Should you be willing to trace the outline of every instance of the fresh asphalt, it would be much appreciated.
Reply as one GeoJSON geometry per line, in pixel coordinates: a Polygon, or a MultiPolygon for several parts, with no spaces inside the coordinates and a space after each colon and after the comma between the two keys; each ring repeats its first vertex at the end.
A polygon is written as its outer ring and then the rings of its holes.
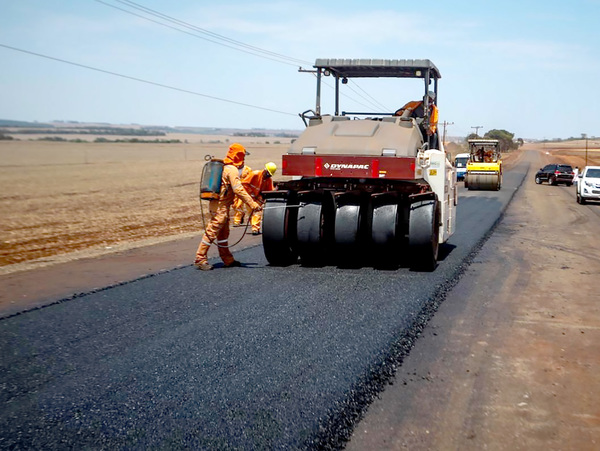
{"type": "Polygon", "coordinates": [[[188,266],[87,294],[0,320],[0,448],[56,449],[75,448],[145,449],[150,448],[237,449],[342,448],[365,408],[389,380],[433,313],[494,227],[529,170],[523,163],[506,173],[501,191],[466,191],[461,182],[456,232],[442,249],[442,261],[433,273],[413,272],[406,268],[390,271],[369,268],[343,269],[333,266],[312,268],[295,265],[285,268],[269,267],[260,246],[235,253],[244,267],[200,272],[188,266]]]}

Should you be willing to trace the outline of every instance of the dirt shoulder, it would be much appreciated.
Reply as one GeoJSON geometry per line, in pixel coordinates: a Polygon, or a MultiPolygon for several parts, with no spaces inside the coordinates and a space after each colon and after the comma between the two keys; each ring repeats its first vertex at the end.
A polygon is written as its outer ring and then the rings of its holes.
{"type": "Polygon", "coordinates": [[[574,187],[537,185],[533,181],[533,172],[554,157],[542,151],[524,155],[532,163],[529,176],[509,207],[504,218],[459,282],[445,300],[399,371],[395,381],[370,408],[365,418],[358,426],[347,449],[353,450],[376,449],[580,449],[598,449],[600,441],[600,293],[597,280],[600,273],[600,204],[581,206],[575,203],[574,187]]]}

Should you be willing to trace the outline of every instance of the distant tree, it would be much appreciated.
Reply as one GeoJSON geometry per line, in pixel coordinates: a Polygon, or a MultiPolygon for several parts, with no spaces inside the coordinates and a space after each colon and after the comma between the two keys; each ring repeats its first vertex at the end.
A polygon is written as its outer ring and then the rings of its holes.
{"type": "Polygon", "coordinates": [[[518,148],[518,143],[513,141],[514,133],[511,133],[505,130],[499,130],[495,129],[487,132],[484,137],[488,139],[497,139],[500,143],[500,152],[507,152],[518,148]]]}

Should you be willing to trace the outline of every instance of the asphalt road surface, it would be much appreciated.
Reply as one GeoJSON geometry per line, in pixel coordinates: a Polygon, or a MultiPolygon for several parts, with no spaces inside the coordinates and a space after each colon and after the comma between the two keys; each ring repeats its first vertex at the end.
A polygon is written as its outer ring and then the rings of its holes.
{"type": "Polygon", "coordinates": [[[260,245],[237,253],[235,257],[244,263],[244,267],[200,272],[186,266],[104,289],[96,290],[0,320],[0,448],[191,448],[195,449],[336,448],[344,446],[364,412],[393,376],[425,325],[481,247],[523,181],[529,167],[525,161],[506,173],[501,192],[468,192],[461,188],[456,232],[442,251],[444,258],[433,273],[412,272],[405,268],[394,271],[301,267],[275,268],[268,266],[260,245]]]}

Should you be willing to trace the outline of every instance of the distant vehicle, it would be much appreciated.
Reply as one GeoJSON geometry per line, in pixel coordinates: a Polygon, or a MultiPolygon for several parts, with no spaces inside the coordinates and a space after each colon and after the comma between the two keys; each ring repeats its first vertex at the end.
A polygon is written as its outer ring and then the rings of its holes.
{"type": "Polygon", "coordinates": [[[600,166],[586,166],[580,174],[576,188],[576,199],[579,204],[584,204],[590,200],[600,200],[600,166]]]}
{"type": "Polygon", "coordinates": [[[570,187],[573,183],[574,174],[572,166],[565,164],[552,163],[545,166],[538,171],[535,176],[535,182],[539,184],[546,182],[551,185],[556,185],[560,183],[563,183],[570,187]]]}
{"type": "Polygon", "coordinates": [[[455,160],[455,165],[457,177],[457,180],[463,180],[467,171],[467,165],[470,155],[469,153],[461,153],[456,155],[455,160]]]}
{"type": "Polygon", "coordinates": [[[499,141],[495,139],[472,139],[468,141],[470,158],[467,164],[464,185],[470,190],[500,190],[502,182],[502,164],[499,141]]]}

